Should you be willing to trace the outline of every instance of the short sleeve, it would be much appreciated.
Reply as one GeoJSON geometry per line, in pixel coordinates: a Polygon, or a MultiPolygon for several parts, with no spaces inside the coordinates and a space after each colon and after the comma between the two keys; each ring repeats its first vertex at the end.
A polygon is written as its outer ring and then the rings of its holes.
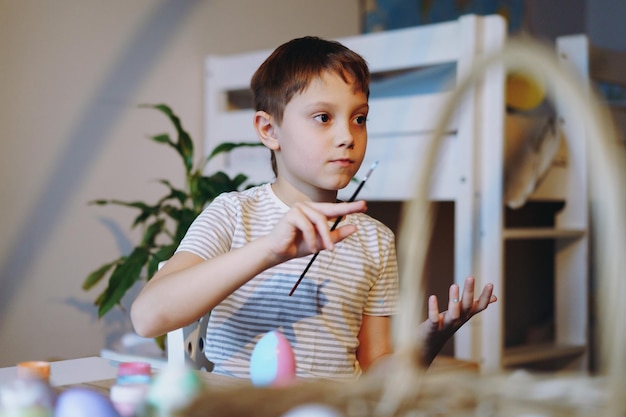
{"type": "Polygon", "coordinates": [[[393,315],[397,314],[399,283],[395,243],[393,234],[389,231],[385,239],[380,242],[381,247],[380,252],[381,253],[380,266],[378,276],[370,290],[363,313],[367,315],[380,316],[393,315]]]}
{"type": "Polygon", "coordinates": [[[236,226],[238,199],[230,198],[228,194],[222,194],[215,199],[212,203],[208,205],[192,223],[176,251],[176,252],[185,251],[195,254],[206,260],[230,251],[233,237],[236,226]]]}

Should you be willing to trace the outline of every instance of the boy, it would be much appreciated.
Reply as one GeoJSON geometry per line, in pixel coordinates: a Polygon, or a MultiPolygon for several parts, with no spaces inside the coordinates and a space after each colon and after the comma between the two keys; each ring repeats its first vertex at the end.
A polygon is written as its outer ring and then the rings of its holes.
{"type": "MultiPolygon", "coordinates": [[[[367,142],[366,118],[368,113],[369,71],[363,58],[339,43],[312,37],[305,37],[288,42],[277,48],[258,69],[251,81],[255,107],[254,127],[260,140],[272,151],[272,166],[277,177],[273,182],[238,193],[227,193],[214,200],[194,222],[175,254],[149,282],[132,305],[131,318],[138,334],[148,337],[159,335],[188,324],[211,311],[205,353],[215,365],[213,372],[245,378],[249,377],[249,358],[255,344],[263,334],[278,327],[288,339],[295,351],[298,377],[352,378],[367,370],[379,359],[391,353],[391,316],[396,312],[398,281],[394,236],[388,227],[364,214],[366,202],[341,203],[336,200],[338,190],[348,185],[363,161],[367,142]],[[320,251],[319,256],[292,296],[289,292],[313,254],[320,251]],[[339,227],[331,231],[328,223],[339,216],[343,217],[339,227]]],[[[429,299],[429,318],[419,329],[427,344],[425,364],[429,364],[452,333],[473,315],[495,300],[490,285],[486,286],[478,300],[474,301],[473,280],[469,278],[459,303],[459,288],[454,284],[450,290],[449,311],[440,314],[435,297],[429,299]]]]}

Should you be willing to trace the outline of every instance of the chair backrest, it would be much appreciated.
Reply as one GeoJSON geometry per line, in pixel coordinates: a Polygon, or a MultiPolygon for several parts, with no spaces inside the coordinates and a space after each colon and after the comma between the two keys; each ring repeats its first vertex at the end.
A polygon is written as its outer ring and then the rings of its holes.
{"type": "Polygon", "coordinates": [[[204,353],[204,340],[205,340],[209,315],[206,315],[193,324],[168,332],[167,337],[167,356],[168,364],[182,364],[192,368],[205,370],[210,372],[213,368],[213,363],[207,359],[204,353]]]}
{"type": "MultiPolygon", "coordinates": [[[[196,322],[184,327],[168,332],[166,341],[167,351],[167,358],[168,364],[183,365],[196,369],[210,371],[213,369],[213,363],[207,359],[204,353],[204,348],[205,340],[209,318],[209,314],[207,314],[196,321],[196,322]]],[[[167,261],[164,261],[159,264],[159,269],[164,265],[167,261]]]]}

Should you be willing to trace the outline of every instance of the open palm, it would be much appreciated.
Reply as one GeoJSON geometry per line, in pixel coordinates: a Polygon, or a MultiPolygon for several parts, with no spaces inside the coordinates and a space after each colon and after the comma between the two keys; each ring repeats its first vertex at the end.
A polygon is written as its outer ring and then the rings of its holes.
{"type": "Polygon", "coordinates": [[[422,364],[426,366],[430,365],[436,356],[453,334],[475,315],[487,308],[489,304],[497,301],[497,297],[493,294],[493,284],[486,284],[478,298],[474,300],[474,292],[475,280],[470,275],[465,281],[462,296],[459,287],[455,284],[451,285],[449,292],[448,310],[440,312],[437,296],[431,295],[428,299],[428,319],[419,325],[418,334],[422,341],[422,364]]]}

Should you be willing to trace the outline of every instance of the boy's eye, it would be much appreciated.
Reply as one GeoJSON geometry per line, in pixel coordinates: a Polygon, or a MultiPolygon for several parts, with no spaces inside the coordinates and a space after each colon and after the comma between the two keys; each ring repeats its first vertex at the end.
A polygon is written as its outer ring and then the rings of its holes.
{"type": "Polygon", "coordinates": [[[362,116],[358,116],[355,118],[355,122],[360,125],[362,125],[366,123],[367,117],[364,115],[360,115],[362,116]]]}
{"type": "Polygon", "coordinates": [[[323,123],[326,123],[330,121],[330,116],[327,114],[320,114],[313,117],[317,120],[323,123]]]}

